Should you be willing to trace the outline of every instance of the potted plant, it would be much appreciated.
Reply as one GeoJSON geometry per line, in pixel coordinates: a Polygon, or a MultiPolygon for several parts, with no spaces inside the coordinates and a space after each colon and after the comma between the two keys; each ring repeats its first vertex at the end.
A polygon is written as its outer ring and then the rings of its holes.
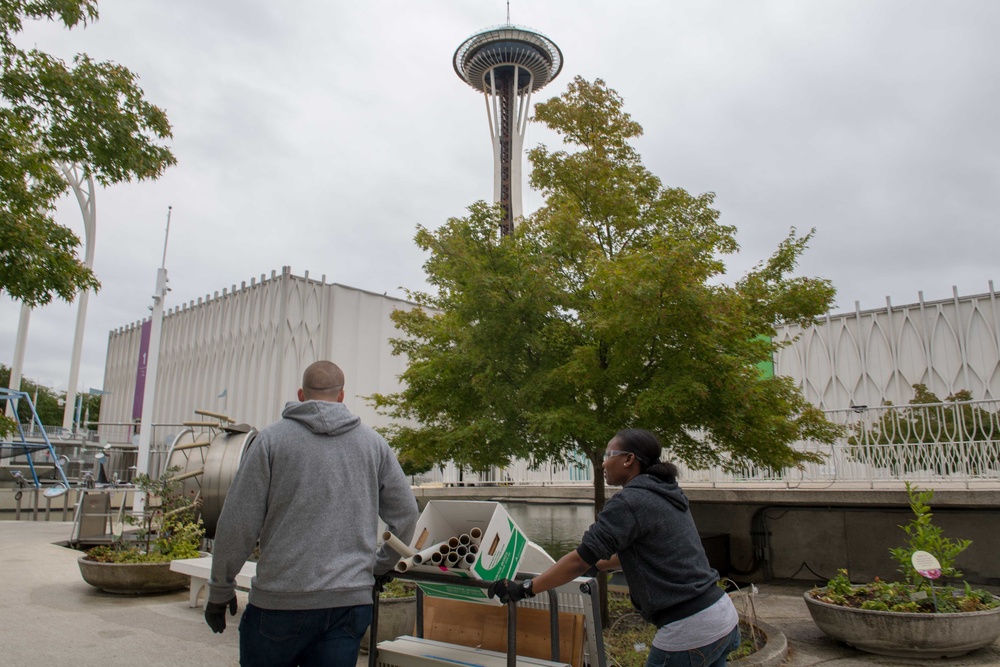
{"type": "Polygon", "coordinates": [[[824,587],[805,592],[805,601],[812,617],[821,630],[836,639],[867,652],[900,657],[954,657],[991,644],[1000,636],[1000,598],[960,581],[962,573],[955,568],[956,558],[972,543],[967,540],[953,540],[943,536],[941,528],[933,524],[929,503],[934,495],[932,490],[919,491],[907,483],[907,493],[914,516],[906,526],[901,526],[908,536],[907,546],[890,549],[891,555],[897,561],[904,580],[897,582],[876,581],[860,585],[851,583],[847,570],[842,570],[824,587]],[[936,584],[940,576],[945,583],[936,584]]]}
{"type": "Polygon", "coordinates": [[[188,587],[190,576],[170,571],[170,560],[203,557],[200,547],[205,532],[199,515],[200,501],[187,499],[177,492],[179,468],[172,467],[156,480],[144,474],[136,475],[134,484],[144,495],[143,511],[137,515],[125,515],[125,523],[139,527],[131,535],[120,529],[112,544],[93,547],[77,560],[85,582],[107,592],[137,594],[166,592],[188,587]]]}

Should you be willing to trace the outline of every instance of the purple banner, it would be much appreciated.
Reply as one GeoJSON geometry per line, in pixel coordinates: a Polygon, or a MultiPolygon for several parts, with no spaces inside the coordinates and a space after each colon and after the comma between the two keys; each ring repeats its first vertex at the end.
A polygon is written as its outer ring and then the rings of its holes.
{"type": "Polygon", "coordinates": [[[132,415],[133,420],[140,420],[142,412],[146,376],[151,332],[151,320],[147,320],[142,323],[140,345],[135,387],[132,415]]]}

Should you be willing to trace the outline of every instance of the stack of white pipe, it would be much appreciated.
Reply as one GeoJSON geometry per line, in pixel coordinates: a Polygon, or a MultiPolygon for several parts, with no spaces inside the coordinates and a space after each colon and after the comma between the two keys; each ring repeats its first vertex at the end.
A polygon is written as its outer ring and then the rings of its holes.
{"type": "Polygon", "coordinates": [[[383,535],[383,540],[402,557],[395,566],[397,572],[406,572],[414,569],[432,572],[439,572],[451,569],[470,569],[476,559],[483,533],[482,528],[474,527],[467,533],[451,537],[418,551],[404,544],[388,530],[383,535]]]}

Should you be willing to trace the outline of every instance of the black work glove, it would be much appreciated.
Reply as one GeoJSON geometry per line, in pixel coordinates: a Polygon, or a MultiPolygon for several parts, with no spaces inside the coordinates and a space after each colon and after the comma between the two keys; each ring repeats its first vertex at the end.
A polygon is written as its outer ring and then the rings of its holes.
{"type": "Polygon", "coordinates": [[[586,572],[584,572],[583,576],[593,578],[600,574],[600,570],[598,569],[596,564],[589,568],[586,572]]]}
{"type": "Polygon", "coordinates": [[[518,582],[507,579],[501,579],[493,582],[486,591],[489,598],[498,598],[505,604],[511,601],[517,602],[527,598],[535,597],[532,588],[532,580],[528,580],[523,582],[518,582]]]}
{"type": "Polygon", "coordinates": [[[234,595],[228,602],[219,603],[207,602],[204,615],[206,622],[215,633],[222,633],[226,627],[226,622],[225,613],[228,606],[230,615],[235,616],[238,608],[236,595],[234,595]]]}
{"type": "Polygon", "coordinates": [[[391,571],[381,575],[375,575],[374,589],[380,592],[384,592],[385,588],[385,585],[394,580],[391,571]]]}

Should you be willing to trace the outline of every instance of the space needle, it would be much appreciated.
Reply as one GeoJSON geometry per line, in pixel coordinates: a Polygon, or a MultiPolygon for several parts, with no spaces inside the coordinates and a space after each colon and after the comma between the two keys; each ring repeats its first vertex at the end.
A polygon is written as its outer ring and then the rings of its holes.
{"type": "Polygon", "coordinates": [[[500,233],[509,234],[518,218],[522,217],[522,159],[524,136],[528,119],[531,93],[540,90],[558,75],[563,65],[562,53],[553,41],[533,30],[509,24],[485,29],[464,40],[455,53],[452,61],[456,74],[473,88],[484,94],[494,155],[494,201],[501,205],[505,213],[500,233]]]}

